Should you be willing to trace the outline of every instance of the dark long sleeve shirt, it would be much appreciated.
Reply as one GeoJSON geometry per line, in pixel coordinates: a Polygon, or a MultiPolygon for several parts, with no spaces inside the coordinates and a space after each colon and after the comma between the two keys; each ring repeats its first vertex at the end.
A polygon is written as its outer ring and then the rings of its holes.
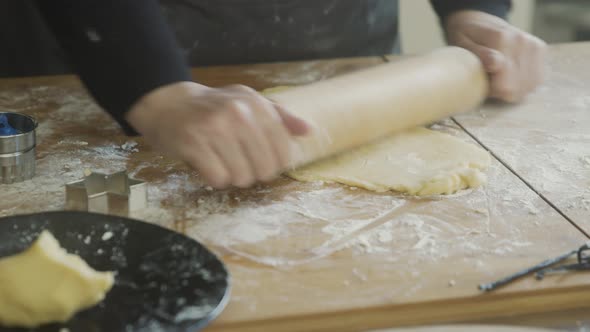
{"type": "Polygon", "coordinates": [[[132,130],[123,119],[126,111],[143,95],[154,89],[167,84],[191,79],[189,68],[177,45],[175,37],[171,32],[156,0],[50,0],[38,0],[37,3],[43,15],[56,36],[61,46],[69,56],[74,68],[90,92],[101,106],[119,122],[128,133],[132,130]]]}
{"type": "MultiPolygon", "coordinates": [[[[80,77],[97,102],[119,122],[128,134],[134,132],[124,119],[124,115],[139,98],[154,89],[171,83],[191,80],[189,65],[285,60],[339,56],[384,54],[392,51],[397,31],[397,0],[328,0],[302,1],[298,8],[294,5],[297,1],[270,0],[262,2],[245,0],[241,3],[236,1],[206,0],[162,0],[167,10],[163,16],[157,0],[36,0],[37,7],[80,77]],[[346,15],[346,22],[338,24],[330,21],[346,15]],[[177,6],[186,6],[186,10],[172,11],[177,6]],[[314,12],[321,14],[314,23],[314,12]],[[170,19],[172,30],[166,19],[166,15],[170,19]],[[274,23],[278,29],[268,29],[274,23]],[[334,25],[337,29],[329,28],[328,24],[334,25]],[[268,14],[261,9],[272,10],[268,14]],[[237,55],[236,50],[245,50],[237,55]],[[317,22],[327,22],[324,26],[317,22]],[[298,32],[298,24],[303,28],[298,32]]],[[[474,9],[504,17],[510,8],[510,0],[432,0],[433,7],[441,18],[460,9],[474,9]]]]}
{"type": "Polygon", "coordinates": [[[482,11],[500,17],[505,18],[511,8],[512,3],[511,0],[495,0],[491,1],[479,0],[431,0],[431,3],[434,9],[442,20],[443,19],[450,14],[456,11],[468,9],[482,11]]]}

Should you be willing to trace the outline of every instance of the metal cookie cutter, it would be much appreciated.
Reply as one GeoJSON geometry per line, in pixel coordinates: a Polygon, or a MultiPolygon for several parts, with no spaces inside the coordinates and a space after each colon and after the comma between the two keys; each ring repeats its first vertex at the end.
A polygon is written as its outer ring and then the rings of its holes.
{"type": "Polygon", "coordinates": [[[0,112],[0,184],[7,184],[24,181],[33,177],[35,173],[35,157],[36,135],[37,122],[31,117],[22,114],[9,112],[0,112]]]}
{"type": "Polygon", "coordinates": [[[146,184],[142,181],[130,178],[124,170],[113,174],[105,174],[92,172],[82,180],[66,184],[66,202],[65,207],[69,210],[76,210],[118,215],[123,216],[128,216],[130,212],[142,209],[147,206],[147,191],[146,184]]]}

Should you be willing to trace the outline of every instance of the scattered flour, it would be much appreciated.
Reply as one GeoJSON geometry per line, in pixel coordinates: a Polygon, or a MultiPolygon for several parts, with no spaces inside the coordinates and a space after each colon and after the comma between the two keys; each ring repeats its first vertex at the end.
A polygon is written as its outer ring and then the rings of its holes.
{"type": "Polygon", "coordinates": [[[378,239],[380,243],[388,243],[392,241],[393,240],[393,236],[392,233],[386,230],[380,230],[378,234],[378,239]]]}
{"type": "Polygon", "coordinates": [[[205,209],[194,211],[188,211],[187,218],[194,220],[200,220],[205,219],[189,229],[190,233],[195,235],[204,240],[227,246],[245,243],[256,243],[261,242],[269,238],[280,234],[284,226],[296,219],[297,214],[284,214],[284,205],[280,203],[276,203],[265,206],[254,206],[237,209],[231,213],[215,213],[205,216],[205,209]],[[285,222],[281,225],[278,225],[276,216],[281,213],[281,219],[285,222]],[[257,220],[253,223],[243,221],[247,220],[257,220]]]}
{"type": "Polygon", "coordinates": [[[61,140],[57,143],[60,145],[66,145],[83,146],[87,146],[88,144],[88,142],[84,141],[78,141],[74,140],[64,139],[65,140],[61,140]]]}
{"type": "Polygon", "coordinates": [[[109,231],[108,231],[104,233],[101,238],[102,241],[107,241],[111,239],[114,235],[113,232],[109,231]]]}
{"type": "Polygon", "coordinates": [[[352,270],[352,274],[361,281],[363,281],[364,282],[368,280],[367,275],[361,272],[356,268],[353,268],[352,270]]]}
{"type": "Polygon", "coordinates": [[[331,66],[328,68],[319,61],[308,61],[297,66],[289,67],[278,72],[269,68],[255,68],[246,70],[245,73],[260,78],[268,78],[270,83],[277,86],[288,85],[300,85],[307,84],[325,79],[326,78],[332,76],[336,73],[336,67],[331,66]],[[319,66],[321,66],[321,70],[317,70],[319,66]]]}
{"type": "Polygon", "coordinates": [[[188,320],[197,320],[203,318],[211,313],[215,308],[210,305],[205,305],[201,306],[188,306],[182,309],[174,318],[174,323],[179,323],[188,320]]]}
{"type": "Polygon", "coordinates": [[[139,151],[137,147],[138,145],[138,143],[134,141],[128,141],[121,145],[121,149],[127,152],[137,152],[139,151]]]}
{"type": "MultiPolygon", "coordinates": [[[[0,216],[63,209],[65,197],[64,184],[84,178],[83,169],[109,173],[126,169],[130,153],[117,148],[117,142],[109,140],[111,132],[118,132],[116,122],[108,120],[108,116],[95,105],[87,95],[78,90],[74,91],[68,88],[40,86],[12,91],[6,90],[0,92],[0,109],[14,111],[26,112],[36,118],[39,123],[37,130],[37,147],[36,174],[33,179],[19,183],[1,186],[0,201],[3,207],[0,211],[0,216]],[[106,124],[100,128],[105,134],[101,141],[91,141],[82,134],[69,137],[63,137],[60,130],[63,126],[70,127],[88,126],[90,130],[99,119],[106,124]],[[51,112],[42,111],[37,114],[36,108],[51,107],[51,112]]],[[[82,128],[79,132],[84,133],[82,128]]]]}

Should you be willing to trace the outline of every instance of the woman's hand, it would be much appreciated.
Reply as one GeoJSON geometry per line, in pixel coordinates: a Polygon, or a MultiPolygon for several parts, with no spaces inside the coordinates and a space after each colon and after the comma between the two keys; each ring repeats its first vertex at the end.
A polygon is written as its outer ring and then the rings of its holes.
{"type": "Polygon", "coordinates": [[[478,11],[464,10],[451,14],[445,21],[446,34],[449,43],[469,50],[479,57],[490,77],[491,87],[489,96],[508,102],[516,102],[522,99],[542,82],[544,74],[544,63],[547,51],[546,44],[542,40],[511,25],[507,22],[495,16],[478,11]]]}
{"type": "Polygon", "coordinates": [[[239,85],[217,88],[211,88],[192,82],[179,82],[159,88],[140,99],[129,112],[126,117],[130,124],[150,143],[164,152],[180,158],[197,170],[208,184],[216,188],[222,188],[232,185],[240,187],[247,187],[258,181],[267,181],[272,179],[289,166],[292,136],[303,135],[308,132],[308,124],[277,106],[250,88],[239,85]]]}

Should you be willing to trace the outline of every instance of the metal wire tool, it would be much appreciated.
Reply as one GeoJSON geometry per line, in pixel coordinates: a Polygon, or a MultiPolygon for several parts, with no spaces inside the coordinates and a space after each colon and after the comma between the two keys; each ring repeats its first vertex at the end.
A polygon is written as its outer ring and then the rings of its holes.
{"type": "Polygon", "coordinates": [[[588,243],[579,248],[559,256],[542,262],[538,264],[520,271],[512,275],[506,277],[494,282],[485,284],[481,284],[477,287],[482,291],[488,292],[513,282],[525,276],[536,273],[536,278],[539,280],[543,279],[546,274],[573,271],[590,270],[590,243],[588,243]],[[574,256],[577,256],[577,263],[573,264],[568,264],[557,267],[551,267],[557,264],[564,262],[574,256]]]}

